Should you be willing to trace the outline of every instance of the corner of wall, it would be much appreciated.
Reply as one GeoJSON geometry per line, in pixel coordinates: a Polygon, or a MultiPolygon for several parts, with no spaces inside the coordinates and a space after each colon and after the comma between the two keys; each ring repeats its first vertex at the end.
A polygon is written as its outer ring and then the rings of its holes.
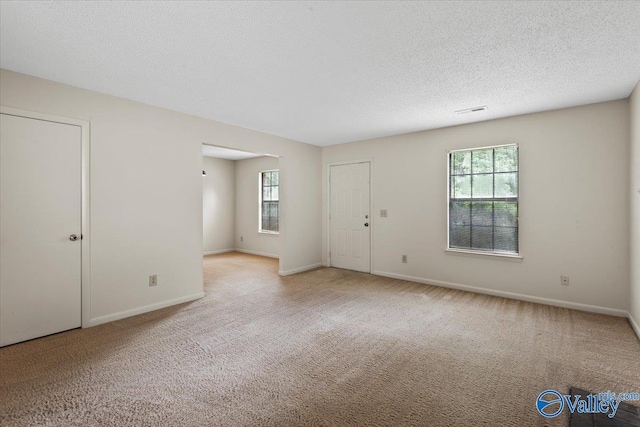
{"type": "Polygon", "coordinates": [[[638,322],[640,319],[640,80],[635,87],[629,98],[630,108],[630,227],[630,286],[629,299],[630,303],[629,312],[629,320],[640,339],[640,327],[638,322]]]}

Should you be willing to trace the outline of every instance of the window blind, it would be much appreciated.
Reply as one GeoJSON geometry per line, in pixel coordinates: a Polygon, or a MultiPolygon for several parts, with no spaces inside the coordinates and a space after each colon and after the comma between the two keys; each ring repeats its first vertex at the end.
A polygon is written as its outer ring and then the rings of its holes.
{"type": "Polygon", "coordinates": [[[449,248],[515,254],[519,253],[518,213],[519,191],[519,156],[517,144],[492,148],[462,150],[449,153],[449,248]]]}

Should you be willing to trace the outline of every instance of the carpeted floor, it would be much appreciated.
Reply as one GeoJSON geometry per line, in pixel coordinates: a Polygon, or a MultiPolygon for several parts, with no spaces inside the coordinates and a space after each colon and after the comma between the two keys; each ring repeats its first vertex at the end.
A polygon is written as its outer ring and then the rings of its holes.
{"type": "Polygon", "coordinates": [[[76,330],[0,349],[0,425],[102,426],[337,426],[358,425],[473,426],[517,426],[568,425],[568,414],[547,421],[535,411],[535,399],[541,391],[551,388],[566,393],[572,385],[593,391],[637,392],[640,388],[640,344],[626,319],[569,310],[446,289],[330,268],[324,268],[284,278],[278,277],[276,260],[235,253],[205,257],[205,299],[84,330],[76,330]]]}

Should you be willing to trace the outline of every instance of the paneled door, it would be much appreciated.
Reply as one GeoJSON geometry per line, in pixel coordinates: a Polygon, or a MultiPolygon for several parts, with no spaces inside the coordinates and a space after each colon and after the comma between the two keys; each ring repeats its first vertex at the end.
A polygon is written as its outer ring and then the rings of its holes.
{"type": "Polygon", "coordinates": [[[365,162],[351,164],[330,166],[330,265],[334,267],[370,273],[370,232],[371,228],[370,207],[370,163],[365,162]]]}
{"type": "Polygon", "coordinates": [[[81,305],[82,137],[82,127],[0,113],[0,347],[11,344],[75,328],[81,327],[81,305]]]}

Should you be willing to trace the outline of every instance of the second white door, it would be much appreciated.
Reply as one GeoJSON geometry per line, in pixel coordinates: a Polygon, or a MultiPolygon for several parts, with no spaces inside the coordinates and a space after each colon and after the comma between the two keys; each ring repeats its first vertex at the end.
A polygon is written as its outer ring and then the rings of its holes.
{"type": "Polygon", "coordinates": [[[82,326],[81,325],[81,128],[77,126],[4,114],[0,115],[0,346],[7,345],[82,326]]]}
{"type": "Polygon", "coordinates": [[[334,267],[370,273],[370,232],[371,228],[370,207],[370,164],[366,162],[353,164],[330,166],[330,264],[334,267]]]}

